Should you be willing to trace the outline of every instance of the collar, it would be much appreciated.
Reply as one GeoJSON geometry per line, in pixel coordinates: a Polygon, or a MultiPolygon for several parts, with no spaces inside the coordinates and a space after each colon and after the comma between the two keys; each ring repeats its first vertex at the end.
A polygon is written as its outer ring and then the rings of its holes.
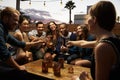
{"type": "Polygon", "coordinates": [[[7,25],[2,22],[4,21],[0,21],[0,23],[2,26],[1,27],[4,31],[4,32],[8,34],[8,32],[7,25]]]}

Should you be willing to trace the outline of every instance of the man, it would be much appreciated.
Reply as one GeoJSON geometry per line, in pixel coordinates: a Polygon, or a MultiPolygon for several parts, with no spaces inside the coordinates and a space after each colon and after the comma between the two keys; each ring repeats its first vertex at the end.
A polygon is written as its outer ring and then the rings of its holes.
{"type": "Polygon", "coordinates": [[[44,22],[40,22],[40,21],[36,23],[36,30],[30,30],[32,31],[28,32],[29,38],[31,41],[37,38],[45,38],[46,36],[45,27],[43,23],[44,22]]]}
{"type": "Polygon", "coordinates": [[[69,40],[70,40],[74,41],[76,38],[76,34],[75,36],[72,32],[68,31],[67,27],[68,27],[66,23],[61,23],[58,28],[59,28],[59,33],[60,37],[59,35],[56,46],[56,50],[57,54],[55,58],[56,62],[57,60],[57,59],[62,57],[63,58],[66,60],[67,60],[67,57],[70,56],[69,51],[68,53],[68,48],[66,44],[69,40]]]}
{"type": "Polygon", "coordinates": [[[28,48],[33,45],[35,45],[41,42],[42,41],[32,42],[21,42],[17,40],[9,34],[9,31],[15,31],[13,30],[17,28],[16,27],[18,24],[20,14],[19,11],[16,10],[16,9],[8,7],[7,7],[1,11],[0,16],[0,80],[31,80],[30,78],[28,79],[25,70],[25,66],[23,65],[19,65],[14,59],[14,58],[9,51],[6,44],[7,43],[11,45],[12,45],[23,48],[27,49],[28,48]],[[3,77],[4,76],[6,77],[3,77]]]}
{"type": "MultiPolygon", "coordinates": [[[[36,29],[34,30],[30,30],[32,31],[28,32],[28,34],[30,41],[35,41],[41,39],[45,40],[46,34],[45,30],[45,26],[44,26],[43,22],[40,21],[36,23],[36,29]]],[[[31,51],[33,54],[33,59],[35,60],[40,59],[44,57],[45,53],[44,46],[45,48],[45,43],[41,44],[43,45],[39,45],[37,46],[31,47],[31,51]]]]}

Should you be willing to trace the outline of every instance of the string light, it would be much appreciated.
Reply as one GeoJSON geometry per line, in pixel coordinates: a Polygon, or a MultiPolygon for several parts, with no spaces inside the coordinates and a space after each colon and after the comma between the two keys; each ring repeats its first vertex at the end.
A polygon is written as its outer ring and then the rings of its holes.
{"type": "Polygon", "coordinates": [[[62,5],[62,0],[60,0],[60,4],[62,5]]]}
{"type": "MultiPolygon", "coordinates": [[[[33,4],[31,3],[34,2],[43,2],[43,1],[35,1],[29,0],[29,5],[33,4]]],[[[46,2],[52,2],[52,0],[50,1],[45,1],[44,2],[43,5],[46,6],[46,2]]],[[[62,0],[60,0],[60,5],[64,4],[63,3],[62,0]]],[[[3,0],[0,0],[1,1],[3,0]]]]}
{"type": "Polygon", "coordinates": [[[29,5],[31,5],[31,0],[29,1],[29,5]]]}
{"type": "Polygon", "coordinates": [[[46,6],[46,2],[45,0],[43,5],[46,6]]]}

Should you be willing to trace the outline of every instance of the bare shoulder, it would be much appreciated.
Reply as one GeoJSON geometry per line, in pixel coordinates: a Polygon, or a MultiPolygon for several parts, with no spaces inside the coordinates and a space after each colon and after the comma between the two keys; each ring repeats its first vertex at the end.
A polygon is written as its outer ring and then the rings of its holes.
{"type": "Polygon", "coordinates": [[[20,32],[15,32],[13,36],[17,39],[21,41],[23,36],[22,37],[22,33],[20,32]]]}
{"type": "Polygon", "coordinates": [[[113,62],[114,64],[116,57],[116,55],[114,49],[111,44],[105,43],[99,43],[95,48],[95,58],[98,60],[100,60],[104,62],[104,61],[113,62]]]}
{"type": "Polygon", "coordinates": [[[22,36],[22,33],[19,31],[15,32],[14,35],[15,37],[20,36],[22,36]]]}

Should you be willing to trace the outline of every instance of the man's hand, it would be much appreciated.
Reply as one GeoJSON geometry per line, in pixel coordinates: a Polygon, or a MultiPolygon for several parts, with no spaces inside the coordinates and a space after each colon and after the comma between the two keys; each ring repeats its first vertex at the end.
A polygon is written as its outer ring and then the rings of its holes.
{"type": "Polygon", "coordinates": [[[33,42],[26,42],[26,47],[23,49],[28,50],[33,46],[37,46],[42,45],[40,44],[44,42],[44,41],[40,39],[37,40],[33,42]]]}

